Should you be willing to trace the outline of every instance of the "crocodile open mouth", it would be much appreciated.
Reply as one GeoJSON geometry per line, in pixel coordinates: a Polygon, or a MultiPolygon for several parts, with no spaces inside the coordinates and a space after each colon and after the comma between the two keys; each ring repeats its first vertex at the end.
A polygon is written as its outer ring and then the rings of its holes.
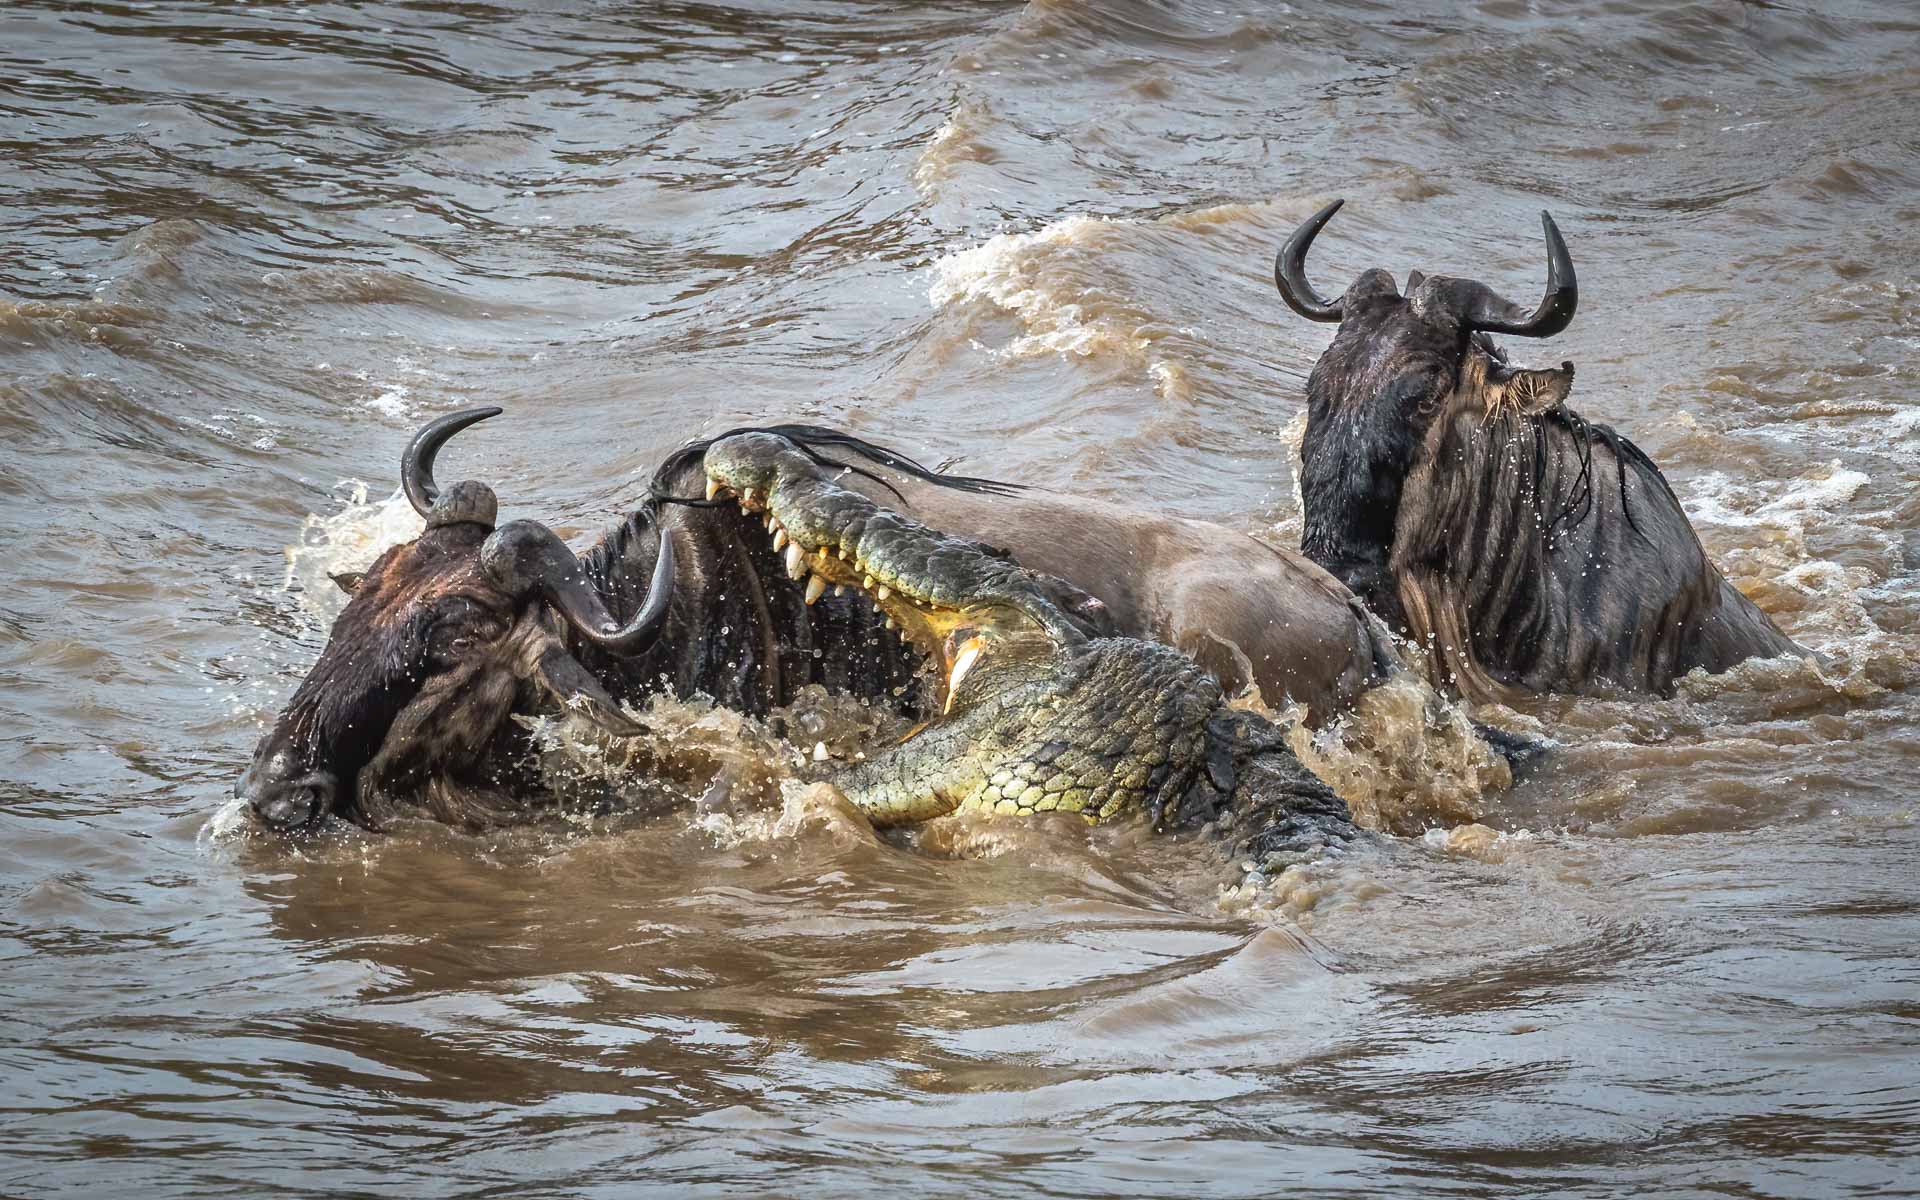
{"type": "Polygon", "coordinates": [[[836,595],[852,594],[865,598],[883,615],[885,628],[894,632],[939,671],[939,702],[943,711],[951,711],[954,692],[995,643],[1026,623],[1017,611],[973,602],[962,607],[943,602],[926,583],[906,576],[895,566],[861,556],[858,541],[846,542],[763,491],[744,486],[737,491],[720,479],[708,476],[707,498],[736,498],[742,511],[761,519],[790,579],[803,588],[804,603],[811,605],[830,592],[836,595]],[[811,527],[800,533],[790,531],[789,523],[811,527]]]}
{"type": "MultiPolygon", "coordinates": [[[[707,500],[735,500],[743,512],[763,523],[776,553],[809,606],[830,592],[859,595],[874,605],[891,628],[939,673],[938,709],[950,713],[964,681],[984,660],[1013,646],[1042,648],[1080,641],[1083,631],[1062,614],[1058,584],[1021,569],[1006,553],[976,541],[937,531],[838,482],[847,471],[816,462],[781,438],[752,434],[721,439],[704,456],[707,500]]],[[[1076,592],[1070,599],[1097,606],[1097,601],[1076,592]]]]}

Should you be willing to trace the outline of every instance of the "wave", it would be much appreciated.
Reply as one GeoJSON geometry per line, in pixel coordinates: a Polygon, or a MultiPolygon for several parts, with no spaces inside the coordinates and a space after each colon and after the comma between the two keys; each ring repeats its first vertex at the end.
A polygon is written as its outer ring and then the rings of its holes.
{"type": "Polygon", "coordinates": [[[1245,259],[1268,239],[1274,209],[1264,204],[1230,203],[1143,220],[1075,215],[1056,220],[1033,232],[1002,234],[937,259],[928,298],[935,309],[987,308],[1016,318],[1022,332],[992,353],[1014,359],[1053,354],[1072,359],[1108,361],[1144,375],[1164,401],[1192,400],[1195,372],[1208,357],[1208,349],[1183,321],[1148,298],[1144,287],[1173,289],[1172,301],[1184,311],[1197,309],[1198,299],[1185,291],[1212,286],[1223,272],[1245,273],[1245,259]],[[1194,279],[1165,279],[1168,262],[1188,264],[1194,279]],[[1232,243],[1223,249],[1209,245],[1225,231],[1232,243]]]}
{"type": "Polygon", "coordinates": [[[929,200],[940,200],[942,185],[970,164],[992,164],[1000,156],[986,139],[986,131],[994,121],[991,111],[982,101],[963,101],[934,133],[917,158],[910,174],[910,180],[923,197],[929,200]]]}

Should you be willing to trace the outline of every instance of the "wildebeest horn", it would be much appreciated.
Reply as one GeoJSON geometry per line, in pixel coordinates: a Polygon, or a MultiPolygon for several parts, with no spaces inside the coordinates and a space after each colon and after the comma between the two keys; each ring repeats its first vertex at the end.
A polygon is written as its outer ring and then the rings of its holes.
{"type": "Polygon", "coordinates": [[[433,477],[433,464],[439,448],[455,434],[473,424],[500,414],[503,410],[495,405],[460,411],[438,418],[421,429],[403,452],[401,468],[402,486],[413,507],[424,518],[432,518],[434,502],[441,496],[433,477]]]}
{"type": "Polygon", "coordinates": [[[671,538],[663,531],[647,598],[636,616],[623,628],[613,618],[598,595],[588,584],[578,559],[553,532],[534,520],[519,520],[496,529],[481,546],[480,561],[483,569],[497,585],[519,597],[537,587],[576,631],[595,644],[616,654],[633,655],[651,645],[667,615],[674,580],[674,553],[671,538]]]}
{"type": "Polygon", "coordinates": [[[1517,336],[1544,338],[1558,334],[1569,325],[1575,313],[1578,297],[1577,279],[1566,244],[1550,215],[1544,210],[1541,215],[1548,246],[1549,273],[1544,297],[1537,309],[1530,315],[1486,288],[1482,288],[1467,312],[1467,325],[1473,329],[1517,336]]]}
{"type": "Polygon", "coordinates": [[[1320,297],[1305,276],[1305,259],[1308,249],[1320,230],[1343,205],[1344,199],[1336,199],[1301,224],[1280,249],[1275,259],[1275,282],[1280,294],[1289,307],[1302,317],[1319,322],[1339,322],[1342,316],[1339,304],[1320,297]]]}

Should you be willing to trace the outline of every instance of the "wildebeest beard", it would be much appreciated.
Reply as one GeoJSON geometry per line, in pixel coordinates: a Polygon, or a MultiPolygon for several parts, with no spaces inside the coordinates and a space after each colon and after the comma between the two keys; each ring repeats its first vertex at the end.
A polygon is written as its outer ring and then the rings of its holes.
{"type": "Polygon", "coordinates": [[[519,614],[507,636],[489,650],[489,659],[470,659],[426,681],[392,724],[378,752],[362,773],[356,799],[358,821],[376,829],[412,808],[453,826],[486,827],[525,819],[528,793],[540,790],[527,765],[526,740],[507,718],[525,692],[523,681],[538,677],[541,658],[553,654],[560,635],[550,615],[536,608],[519,614]]]}
{"type": "Polygon", "coordinates": [[[1337,302],[1324,301],[1304,281],[1304,249],[1338,206],[1337,202],[1307,221],[1280,252],[1275,277],[1288,304],[1311,319],[1341,322],[1339,331],[1308,379],[1308,428],[1302,443],[1303,551],[1337,576],[1430,656],[1436,677],[1474,699],[1512,699],[1530,691],[1620,688],[1668,693],[1676,676],[1697,667],[1719,672],[1746,658],[1800,651],[1712,565],[1662,472],[1629,440],[1566,407],[1574,365],[1545,370],[1513,369],[1488,333],[1549,337],[1570,322],[1578,294],[1565,245],[1548,217],[1549,281],[1546,297],[1531,315],[1475,281],[1410,275],[1404,297],[1384,270],[1366,270],[1337,302]]]}
{"type": "MultiPolygon", "coordinates": [[[[578,558],[537,521],[494,526],[496,500],[485,485],[466,480],[442,491],[431,482],[433,454],[456,431],[499,411],[485,408],[444,417],[421,431],[403,459],[402,482],[429,526],[416,541],[392,548],[362,577],[344,582],[353,594],[315,665],[265,738],[236,790],[275,829],[308,831],[333,814],[375,828],[409,810],[475,829],[527,819],[548,800],[530,764],[527,735],[510,715],[574,708],[611,734],[631,736],[645,731],[624,708],[659,692],[704,696],[749,713],[765,714],[815,682],[912,713],[920,695],[911,685],[919,660],[882,630],[880,616],[849,598],[807,597],[789,584],[758,520],[731,506],[709,505],[702,495],[701,442],[672,457],[655,477],[648,501],[578,558]]],[[[846,435],[809,426],[778,426],[775,431],[830,464],[820,447],[836,447],[946,487],[990,491],[1004,486],[929,471],[912,460],[846,435]]]]}

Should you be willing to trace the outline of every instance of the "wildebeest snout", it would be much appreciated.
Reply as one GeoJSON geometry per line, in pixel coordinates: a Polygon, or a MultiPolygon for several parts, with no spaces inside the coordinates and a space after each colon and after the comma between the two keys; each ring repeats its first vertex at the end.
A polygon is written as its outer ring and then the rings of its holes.
{"type": "Polygon", "coordinates": [[[269,828],[279,832],[293,832],[318,826],[334,807],[339,784],[333,773],[321,770],[302,769],[288,749],[263,747],[235,786],[234,796],[247,802],[254,814],[269,828]]]}

